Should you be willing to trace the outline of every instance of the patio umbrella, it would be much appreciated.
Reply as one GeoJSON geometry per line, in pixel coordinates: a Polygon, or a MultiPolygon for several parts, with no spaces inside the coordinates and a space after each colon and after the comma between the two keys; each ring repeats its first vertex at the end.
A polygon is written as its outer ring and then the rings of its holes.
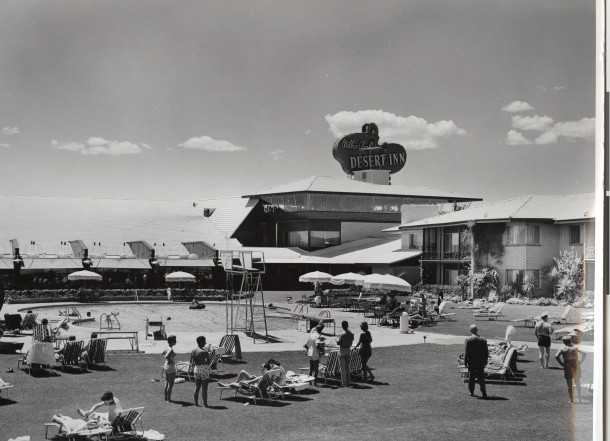
{"type": "Polygon", "coordinates": [[[166,282],[194,282],[196,281],[196,277],[192,274],[180,271],[178,271],[165,275],[165,278],[166,282]]]}
{"type": "Polygon", "coordinates": [[[304,274],[299,277],[299,282],[322,283],[329,282],[332,277],[330,274],[318,271],[314,271],[316,272],[312,272],[304,274]]]}
{"type": "Polygon", "coordinates": [[[68,275],[68,280],[73,281],[80,281],[78,280],[87,281],[91,280],[96,281],[101,281],[102,277],[101,275],[91,271],[85,270],[81,270],[68,275]]]}
{"type": "Polygon", "coordinates": [[[363,279],[364,276],[356,273],[350,272],[334,276],[330,280],[330,282],[335,285],[342,285],[346,284],[355,285],[358,281],[363,279]]]}
{"type": "Polygon", "coordinates": [[[369,289],[391,290],[405,292],[411,292],[411,285],[405,280],[395,276],[387,274],[382,275],[378,274],[372,275],[364,278],[363,287],[369,289]]]}

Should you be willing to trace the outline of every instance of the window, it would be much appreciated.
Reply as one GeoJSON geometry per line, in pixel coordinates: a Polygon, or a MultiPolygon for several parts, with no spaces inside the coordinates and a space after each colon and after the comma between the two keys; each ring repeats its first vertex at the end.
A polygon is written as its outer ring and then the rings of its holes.
{"type": "Polygon", "coordinates": [[[340,245],[340,231],[310,231],[310,247],[315,248],[322,248],[334,245],[340,245]]]}
{"type": "Polygon", "coordinates": [[[570,245],[573,245],[582,244],[581,237],[581,226],[579,225],[569,226],[569,241],[570,245]]]}
{"type": "Polygon", "coordinates": [[[516,225],[508,228],[507,231],[507,245],[540,245],[540,226],[536,225],[516,225]]]}
{"type": "Polygon", "coordinates": [[[287,234],[287,241],[286,246],[291,247],[299,247],[304,248],[308,247],[308,241],[307,243],[308,235],[308,231],[288,231],[287,234]]]}
{"type": "Polygon", "coordinates": [[[445,269],[444,272],[444,284],[447,285],[457,285],[457,280],[456,280],[460,272],[456,269],[445,269]]]}
{"type": "Polygon", "coordinates": [[[415,234],[409,234],[409,249],[416,249],[418,248],[417,241],[417,235],[415,234]]]}
{"type": "Polygon", "coordinates": [[[506,283],[509,283],[518,288],[522,285],[524,280],[526,277],[533,282],[535,288],[540,288],[540,270],[506,270],[506,283]]]}
{"type": "Polygon", "coordinates": [[[459,250],[459,232],[446,232],[444,236],[444,250],[447,252],[458,252],[459,250]]]}

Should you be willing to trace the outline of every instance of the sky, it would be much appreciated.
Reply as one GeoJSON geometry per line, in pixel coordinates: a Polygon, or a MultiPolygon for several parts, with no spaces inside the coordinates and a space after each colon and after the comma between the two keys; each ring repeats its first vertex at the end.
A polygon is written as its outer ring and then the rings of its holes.
{"type": "Polygon", "coordinates": [[[392,177],[392,185],[425,186],[495,201],[530,194],[570,194],[594,192],[595,58],[595,2],[582,0],[492,1],[378,0],[374,2],[252,0],[247,2],[198,0],[188,1],[127,0],[119,2],[3,0],[0,30],[0,194],[13,195],[182,200],[237,196],[313,176],[345,177],[340,165],[332,156],[333,142],[347,134],[360,131],[362,124],[374,121],[379,127],[380,142],[397,142],[407,149],[407,164],[392,177]]]}

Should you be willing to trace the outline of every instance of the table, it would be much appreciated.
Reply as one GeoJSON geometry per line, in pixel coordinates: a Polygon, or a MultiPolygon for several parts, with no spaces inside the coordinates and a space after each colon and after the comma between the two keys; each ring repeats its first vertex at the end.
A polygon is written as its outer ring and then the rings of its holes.
{"type": "Polygon", "coordinates": [[[26,359],[26,363],[31,366],[33,364],[47,365],[51,365],[55,364],[55,355],[53,343],[49,342],[34,342],[31,347],[27,355],[26,359]]]}

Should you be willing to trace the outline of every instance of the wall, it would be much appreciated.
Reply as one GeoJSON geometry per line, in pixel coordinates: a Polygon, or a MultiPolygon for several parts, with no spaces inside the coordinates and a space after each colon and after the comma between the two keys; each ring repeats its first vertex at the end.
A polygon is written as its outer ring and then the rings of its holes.
{"type": "MultiPolygon", "coordinates": [[[[385,233],[381,230],[388,228],[398,226],[394,223],[374,223],[352,222],[341,222],[341,242],[344,243],[353,241],[369,237],[387,237],[389,233],[385,233]]],[[[395,239],[399,239],[397,235],[395,239]]]]}

